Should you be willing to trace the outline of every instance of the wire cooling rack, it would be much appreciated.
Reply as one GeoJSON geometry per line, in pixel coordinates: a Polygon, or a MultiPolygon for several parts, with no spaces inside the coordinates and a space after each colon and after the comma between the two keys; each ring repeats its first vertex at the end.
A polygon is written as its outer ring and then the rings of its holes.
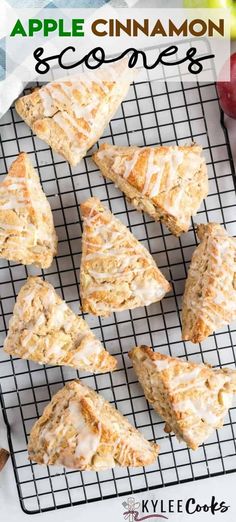
{"type": "MultiPolygon", "coordinates": [[[[86,315],[86,320],[109,350],[118,360],[118,370],[111,374],[79,375],[89,385],[101,393],[113,404],[150,440],[157,440],[161,447],[160,456],[154,465],[144,468],[115,469],[104,472],[81,472],[37,465],[28,461],[26,445],[31,428],[52,396],[66,382],[78,376],[77,372],[67,367],[46,367],[8,356],[0,349],[1,401],[18,492],[22,509],[28,513],[36,513],[161,487],[236,471],[236,447],[235,438],[236,408],[231,409],[221,430],[213,434],[197,452],[190,451],[173,436],[164,434],[162,421],[147,403],[126,354],[134,345],[147,344],[162,352],[194,361],[204,361],[216,366],[236,366],[233,346],[236,341],[236,325],[220,330],[200,345],[182,342],[180,324],[181,300],[188,267],[197,240],[193,227],[178,239],[171,235],[165,227],[133,209],[114,185],[101,176],[91,158],[92,150],[76,168],[72,168],[33,134],[11,107],[1,122],[1,173],[5,175],[12,162],[20,151],[26,151],[40,174],[43,188],[50,201],[59,238],[59,252],[50,269],[43,271],[1,260],[0,269],[1,344],[5,338],[11,313],[19,290],[29,274],[38,274],[50,281],[75,312],[79,313],[79,273],[81,249],[81,223],[78,205],[89,196],[96,195],[131,229],[134,234],[150,251],[168,280],[172,281],[173,293],[166,296],[162,302],[147,307],[120,313],[104,319],[86,315]]],[[[107,141],[119,145],[187,144],[194,140],[202,145],[208,166],[210,192],[194,222],[216,221],[225,225],[231,234],[235,234],[235,173],[227,134],[219,108],[215,84],[149,81],[150,77],[143,77],[131,87],[128,95],[99,142],[107,141]]]]}

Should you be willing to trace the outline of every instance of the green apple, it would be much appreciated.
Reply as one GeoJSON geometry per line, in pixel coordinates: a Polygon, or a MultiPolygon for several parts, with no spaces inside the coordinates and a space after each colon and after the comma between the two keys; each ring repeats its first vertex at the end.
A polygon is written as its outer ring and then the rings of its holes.
{"type": "Polygon", "coordinates": [[[187,8],[227,8],[231,9],[231,37],[236,40],[236,4],[235,0],[183,0],[183,6],[187,8]]]}

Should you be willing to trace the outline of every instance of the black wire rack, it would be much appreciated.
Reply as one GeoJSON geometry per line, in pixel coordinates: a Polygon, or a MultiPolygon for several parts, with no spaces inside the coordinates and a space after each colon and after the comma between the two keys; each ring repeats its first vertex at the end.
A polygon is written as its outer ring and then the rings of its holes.
{"type": "MultiPolygon", "coordinates": [[[[157,440],[162,450],[155,464],[146,468],[130,469],[117,468],[103,472],[81,472],[37,465],[28,461],[27,441],[31,428],[55,392],[71,379],[78,377],[78,372],[66,367],[40,366],[31,362],[9,357],[0,349],[1,404],[7,431],[10,451],[21,507],[27,513],[37,513],[161,487],[233,472],[236,468],[236,408],[231,408],[222,428],[195,452],[191,451],[177,441],[176,437],[164,434],[162,421],[147,403],[126,354],[134,345],[147,344],[164,353],[190,360],[207,362],[215,366],[235,366],[234,344],[236,340],[236,325],[222,329],[199,345],[181,341],[181,299],[190,259],[197,242],[193,224],[189,231],[178,239],[171,235],[165,227],[133,209],[114,185],[102,177],[91,158],[93,149],[76,168],[72,168],[33,134],[20,119],[12,106],[1,122],[1,172],[4,176],[20,151],[26,151],[39,173],[43,188],[51,204],[59,240],[59,252],[50,269],[44,271],[1,260],[0,269],[0,337],[3,345],[15,301],[20,288],[30,274],[41,275],[50,281],[75,312],[79,313],[79,273],[81,250],[81,222],[78,204],[94,194],[107,204],[113,213],[119,217],[152,254],[163,273],[173,283],[173,291],[160,302],[147,307],[119,313],[104,319],[85,315],[87,322],[109,350],[118,360],[118,370],[111,374],[79,375],[90,386],[103,395],[116,407],[150,440],[157,440]]],[[[195,141],[202,145],[208,166],[210,192],[193,222],[216,221],[222,223],[231,234],[235,234],[235,172],[227,132],[217,98],[215,83],[174,82],[165,77],[162,83],[154,80],[147,76],[132,85],[127,96],[99,142],[107,141],[117,145],[133,145],[184,144],[195,141]]]]}

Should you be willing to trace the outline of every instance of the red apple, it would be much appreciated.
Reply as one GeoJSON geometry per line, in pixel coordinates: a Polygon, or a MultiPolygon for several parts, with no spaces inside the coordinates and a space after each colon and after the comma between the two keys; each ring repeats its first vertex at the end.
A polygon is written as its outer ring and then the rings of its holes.
{"type": "Polygon", "coordinates": [[[220,106],[225,113],[232,118],[236,119],[236,53],[233,53],[230,58],[230,81],[222,81],[221,78],[224,78],[224,68],[226,67],[227,61],[220,74],[217,83],[217,90],[219,97],[220,106]]]}

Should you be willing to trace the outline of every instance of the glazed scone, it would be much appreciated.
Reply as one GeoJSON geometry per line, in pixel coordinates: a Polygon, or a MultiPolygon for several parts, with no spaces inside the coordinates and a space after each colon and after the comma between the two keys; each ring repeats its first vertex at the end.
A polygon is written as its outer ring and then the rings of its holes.
{"type": "Polygon", "coordinates": [[[130,466],[134,467],[150,465],[155,462],[160,447],[156,444],[148,442],[118,411],[99,394],[78,380],[69,383],[55,395],[50,403],[45,409],[42,415],[33,427],[30,435],[28,447],[30,460],[47,465],[61,465],[73,469],[98,471],[112,468],[116,466],[130,466]]]}
{"type": "Polygon", "coordinates": [[[9,329],[7,337],[4,343],[4,350],[11,355],[30,360],[42,364],[71,366],[76,369],[91,372],[106,372],[114,370],[116,366],[116,359],[109,354],[103,347],[101,343],[95,336],[85,321],[74,313],[55,291],[51,284],[37,277],[30,277],[20,290],[9,324],[9,329]]]}
{"type": "Polygon", "coordinates": [[[103,69],[99,69],[95,71],[89,71],[49,83],[28,95],[22,97],[17,100],[15,106],[17,112],[36,134],[40,138],[46,142],[51,148],[61,155],[73,166],[77,164],[100,137],[127,93],[134,76],[134,70],[128,68],[127,59],[103,69]]]}
{"type": "Polygon", "coordinates": [[[34,264],[42,268],[47,268],[52,264],[53,258],[57,252],[57,238],[53,222],[52,212],[46,197],[41,187],[39,178],[30,161],[26,153],[21,153],[12,164],[8,173],[4,180],[0,184],[0,257],[12,261],[27,265],[34,264]]]}
{"type": "Polygon", "coordinates": [[[167,433],[174,432],[179,440],[185,441],[188,447],[195,450],[218,428],[223,426],[224,418],[232,404],[233,395],[236,391],[236,371],[229,368],[219,369],[214,369],[205,364],[197,364],[168,356],[155,352],[149,347],[141,346],[133,349],[129,354],[139,381],[144,391],[146,398],[157,412],[164,420],[166,424],[165,429],[167,433]]]}
{"type": "Polygon", "coordinates": [[[102,316],[107,316],[111,313],[142,306],[146,306],[150,304],[161,300],[167,292],[171,289],[170,285],[157,267],[154,260],[148,251],[118,219],[96,198],[90,198],[80,206],[83,222],[82,247],[82,255],[80,273],[80,289],[83,311],[102,316]]]}
{"type": "Polygon", "coordinates": [[[193,254],[189,270],[184,292],[182,308],[182,336],[184,340],[189,340],[195,343],[201,342],[215,331],[236,320],[236,239],[229,236],[225,229],[221,225],[214,223],[202,224],[197,227],[197,234],[200,241],[200,245],[196,249],[193,254]]]}
{"type": "Polygon", "coordinates": [[[102,144],[98,151],[93,155],[93,159],[105,177],[113,181],[123,192],[136,209],[147,212],[154,220],[163,222],[174,235],[178,236],[189,229],[191,218],[197,211],[208,192],[208,180],[205,160],[202,156],[202,147],[196,144],[186,146],[134,147],[121,147],[108,144],[102,144]]]}

